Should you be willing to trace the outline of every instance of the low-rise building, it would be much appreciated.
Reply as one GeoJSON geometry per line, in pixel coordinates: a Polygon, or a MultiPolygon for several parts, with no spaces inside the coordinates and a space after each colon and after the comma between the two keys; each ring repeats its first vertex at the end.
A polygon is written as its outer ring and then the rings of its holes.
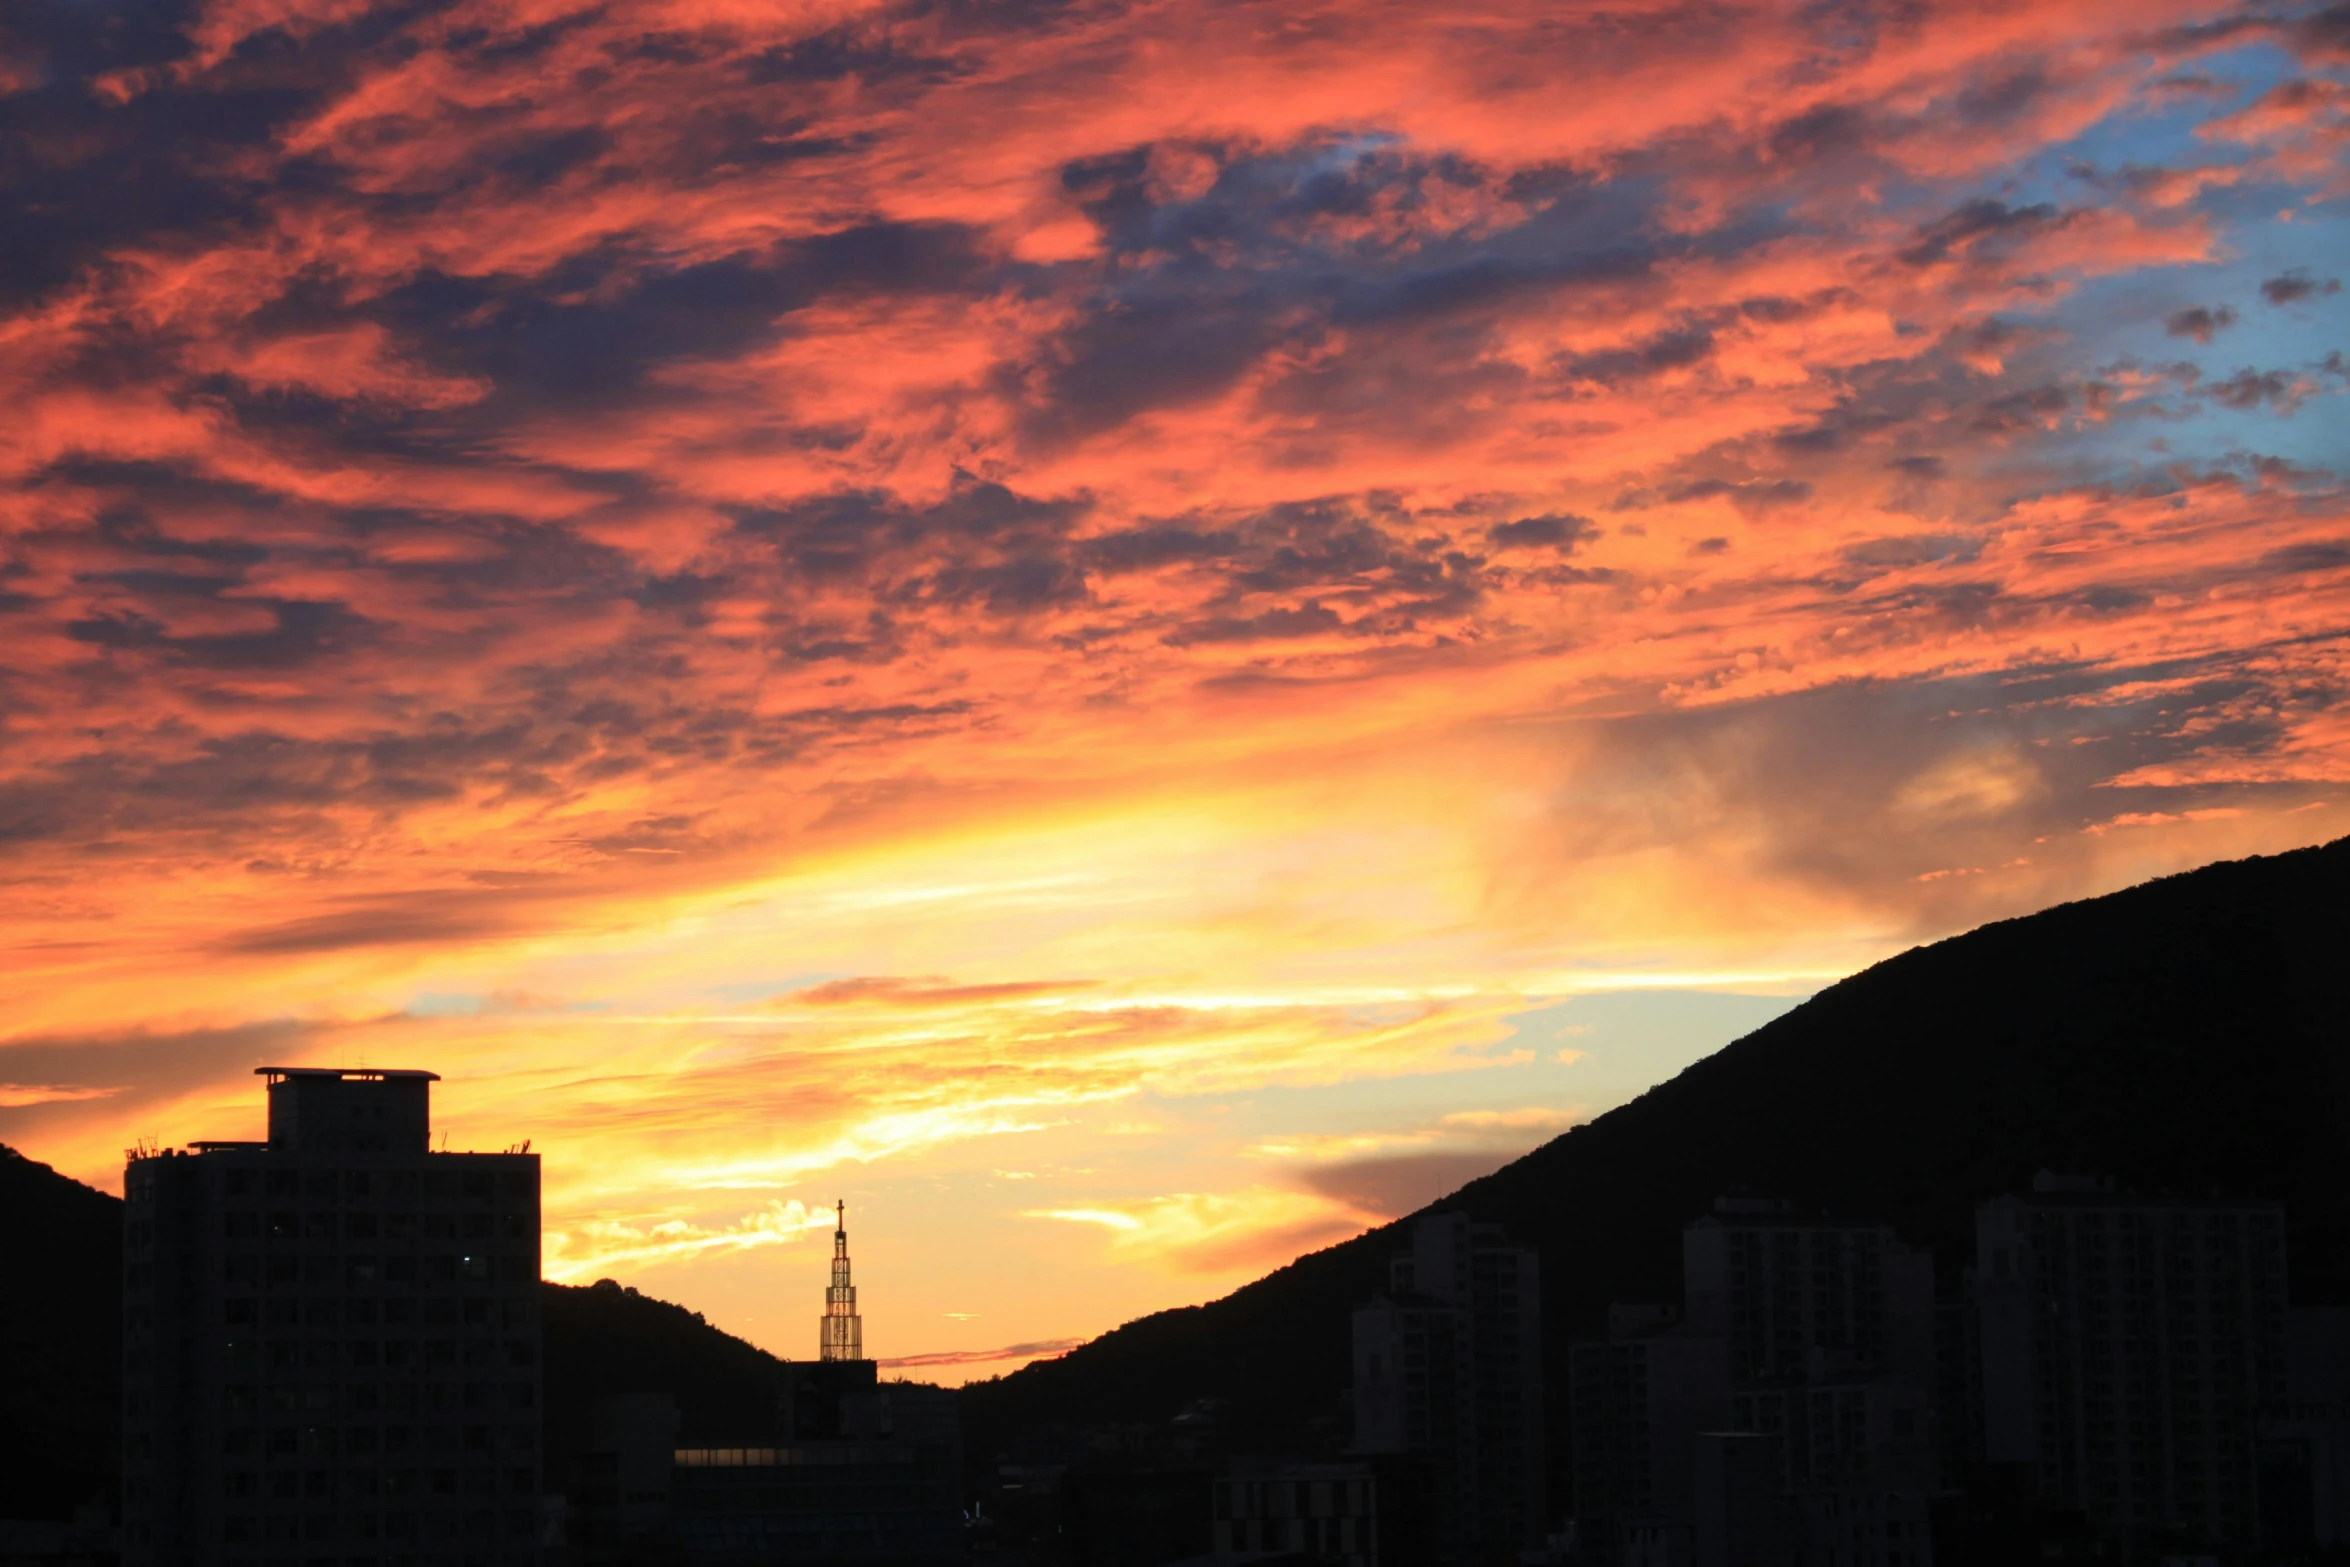
{"type": "Polygon", "coordinates": [[[1299,1555],[1335,1567],[1380,1567],[1379,1490],[1375,1469],[1368,1463],[1240,1463],[1214,1483],[1213,1550],[1239,1561],[1251,1556],[1299,1555]]]}

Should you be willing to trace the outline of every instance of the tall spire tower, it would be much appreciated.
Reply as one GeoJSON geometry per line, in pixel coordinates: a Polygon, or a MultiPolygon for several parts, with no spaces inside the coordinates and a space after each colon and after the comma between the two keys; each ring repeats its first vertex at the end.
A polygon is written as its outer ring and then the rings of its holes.
{"type": "Polygon", "coordinates": [[[856,1310],[856,1292],[851,1280],[851,1264],[847,1248],[845,1225],[845,1202],[836,1202],[835,1250],[831,1266],[831,1281],[826,1293],[826,1309],[821,1321],[820,1359],[824,1361],[862,1361],[861,1319],[856,1310]]]}

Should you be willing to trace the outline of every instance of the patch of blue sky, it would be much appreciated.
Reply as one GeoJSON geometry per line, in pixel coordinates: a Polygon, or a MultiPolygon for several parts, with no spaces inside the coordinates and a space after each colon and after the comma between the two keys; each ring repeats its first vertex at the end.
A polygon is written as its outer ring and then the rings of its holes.
{"type": "Polygon", "coordinates": [[[2229,230],[2230,257],[2215,264],[2155,269],[2084,283],[2055,319],[2066,338],[2060,349],[2074,376],[2192,366],[2196,383],[2169,386],[2153,399],[2104,422],[2079,420],[2063,438],[2073,459],[2116,483],[2151,478],[2183,461],[2201,467],[2238,464],[2251,456],[2282,458],[2304,468],[2339,471],[2350,448],[2350,387],[2326,358],[2350,352],[2350,293],[2321,293],[2279,305],[2262,297],[2262,282],[2298,271],[2320,287],[2336,275],[2325,268],[2328,257],[2350,255],[2350,215],[2328,209],[2285,224],[2255,219],[2255,229],[2290,230],[2285,234],[2229,230]],[[2230,396],[2245,401],[2239,376],[2280,372],[2297,388],[2287,396],[2231,407],[2230,396]],[[2175,333],[2167,325],[2180,311],[2208,310],[2215,320],[2206,340],[2175,333]]]}
{"type": "MultiPolygon", "coordinates": [[[[1798,1006],[1806,997],[1681,990],[1626,990],[1579,996],[1527,1010],[1509,1019],[1509,1036],[1448,1070],[1302,1086],[1268,1085],[1241,1095],[1143,1097],[1195,1110],[1220,1102],[1231,1134],[1250,1139],[1306,1134],[1442,1132],[1445,1115],[1548,1108],[1587,1118],[1618,1106],[1798,1006]]],[[[1522,1140],[1528,1147],[1564,1128],[1530,1129],[1522,1140]]]]}
{"type": "Polygon", "coordinates": [[[466,991],[422,991],[415,994],[402,1009],[404,1015],[414,1018],[469,1017],[527,1012],[552,1011],[574,1014],[589,1014],[610,1010],[610,1003],[596,1000],[543,1001],[533,992],[501,989],[484,992],[466,991]]]}
{"type": "Polygon", "coordinates": [[[757,978],[699,983],[691,987],[690,998],[692,1002],[718,1007],[763,1002],[824,984],[856,977],[851,971],[838,969],[819,969],[794,971],[757,978]]]}
{"type": "MultiPolygon", "coordinates": [[[[2350,213],[2340,201],[2306,204],[2307,191],[2272,180],[2250,179],[2205,189],[2192,208],[2220,237],[2211,260],[2072,280],[2044,312],[2013,312],[2019,322],[2055,328],[2062,341],[2021,357],[2010,372],[2019,383],[2080,378],[2115,369],[2193,366],[2198,386],[2167,391],[2150,407],[2104,422],[2074,418],[2060,440],[2069,463],[2114,483],[2156,482],[2180,461],[2203,467],[2246,464],[2251,457],[2277,457],[2306,468],[2338,470],[2350,445],[2350,399],[2341,374],[2324,368],[2329,353],[2350,353],[2350,294],[2320,292],[2280,304],[2263,297],[2262,283],[2297,272],[2323,288],[2350,254],[2350,213]],[[2213,389],[2245,373],[2280,372],[2304,383],[2301,396],[2236,408],[2213,389]],[[2172,319],[2197,308],[2212,313],[2202,336],[2172,331],[2172,319]]],[[[2241,165],[2251,160],[2252,150],[2198,135],[2199,127],[2248,103],[2294,73],[2290,56],[2266,44],[2205,56],[2172,74],[2208,78],[2225,89],[2137,101],[2021,164],[1996,190],[2011,205],[2091,206],[2119,199],[2127,171],[2241,165]]]]}
{"type": "Polygon", "coordinates": [[[474,1016],[489,1008],[488,998],[482,994],[462,992],[420,992],[409,1000],[403,1010],[409,1016],[422,1018],[474,1016]]]}
{"type": "Polygon", "coordinates": [[[2204,56],[2168,73],[2169,79],[2208,79],[2214,86],[2210,92],[2150,92],[2134,98],[2065,141],[2040,149],[2017,170],[2018,191],[2026,197],[2069,204],[2081,201],[2078,169],[2115,177],[2133,169],[2177,169],[2242,163],[2251,155],[2244,148],[2200,135],[2203,126],[2242,107],[2295,73],[2290,55],[2273,45],[2261,44],[2204,56]]]}

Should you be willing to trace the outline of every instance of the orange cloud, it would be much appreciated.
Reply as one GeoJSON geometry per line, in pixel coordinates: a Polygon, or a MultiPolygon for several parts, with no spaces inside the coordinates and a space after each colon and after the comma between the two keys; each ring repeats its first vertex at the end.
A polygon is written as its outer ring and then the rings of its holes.
{"type": "Polygon", "coordinates": [[[706,1287],[762,1323],[822,1179],[883,1182],[900,1210],[953,1209],[904,1254],[1012,1234],[1083,1312],[990,1331],[1043,1346],[1361,1226],[1579,1117],[1510,1020],[1566,996],[1667,986],[1799,990],[1921,937],[2197,861],[2326,837],[2344,789],[2350,502],[2336,456],[2350,371],[2302,345],[2338,323],[2323,209],[2341,195],[2339,50],[2309,18],[2210,19],[2186,2],[1919,10],[1892,27],[1774,3],[1702,20],[1660,0],[1596,14],[1505,4],[1470,16],[1382,1],[965,14],[857,2],[473,0],[415,15],[342,0],[215,0],[93,32],[11,20],[0,84],[22,131],[7,176],[33,220],[0,271],[0,943],[0,1134],[103,1180],[131,1135],[221,1135],[249,1122],[255,1058],[433,1057],[456,1132],[566,1149],[550,1174],[551,1258],[706,1287]],[[1406,1081],[1445,1088],[1414,1116],[1357,1114],[1347,1096],[1406,1081]]]}

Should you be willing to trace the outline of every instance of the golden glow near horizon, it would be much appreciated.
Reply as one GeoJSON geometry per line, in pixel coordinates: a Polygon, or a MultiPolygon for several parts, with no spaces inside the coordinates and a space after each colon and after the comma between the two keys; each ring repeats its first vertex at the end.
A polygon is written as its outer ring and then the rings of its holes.
{"type": "Polygon", "coordinates": [[[2342,42],[2310,11],[2235,19],[2173,1],[1914,11],[1861,26],[1797,4],[1733,7],[1694,30],[1671,8],[1152,5],[960,17],[875,6],[480,0],[356,27],[357,5],[198,0],[183,18],[55,39],[0,24],[0,84],[58,196],[0,295],[0,952],[0,1140],[110,1188],[128,1142],[250,1135],[267,1060],[432,1067],[451,1147],[531,1141],[546,1157],[549,1276],[623,1279],[789,1356],[811,1354],[833,1198],[856,1207],[869,1347],[912,1375],[990,1375],[1378,1224],[1625,1100],[1837,978],[1920,940],[2204,862],[2349,832],[2350,507],[2342,42]],[[161,181],[207,199],[125,216],[95,194],[161,181]],[[270,58],[270,118],[218,112],[270,58]]]}

